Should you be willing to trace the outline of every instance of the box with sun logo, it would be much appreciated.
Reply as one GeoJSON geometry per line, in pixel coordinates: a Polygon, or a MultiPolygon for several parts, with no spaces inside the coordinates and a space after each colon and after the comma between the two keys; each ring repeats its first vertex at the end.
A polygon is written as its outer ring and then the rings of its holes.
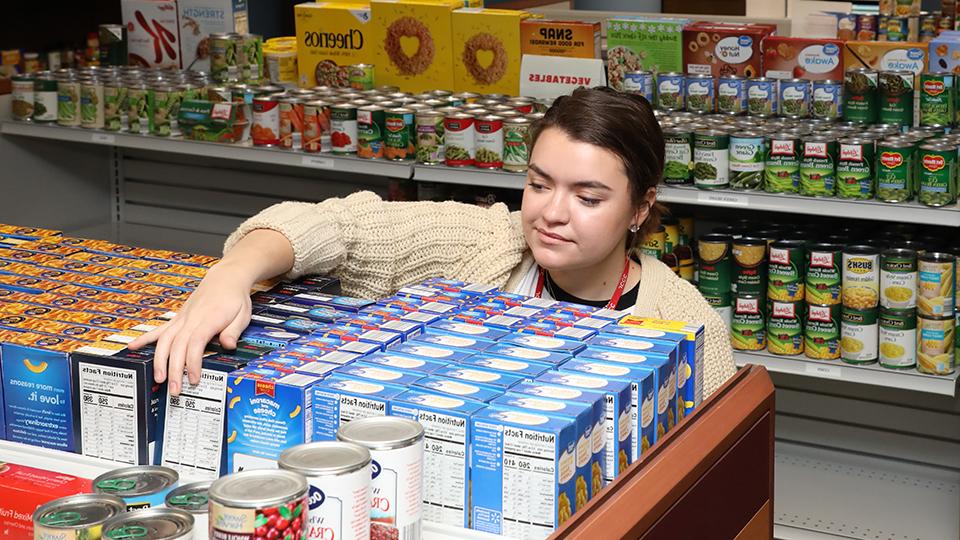
{"type": "Polygon", "coordinates": [[[462,8],[453,12],[452,22],[453,32],[453,52],[454,90],[481,93],[497,93],[518,96],[519,87],[521,52],[521,21],[531,17],[529,13],[517,10],[474,8],[462,8]]]}
{"type": "Polygon", "coordinates": [[[437,89],[453,90],[454,86],[452,11],[463,6],[463,0],[372,0],[371,5],[372,24],[371,43],[374,52],[375,80],[377,85],[394,85],[407,92],[425,92],[437,89]]]}

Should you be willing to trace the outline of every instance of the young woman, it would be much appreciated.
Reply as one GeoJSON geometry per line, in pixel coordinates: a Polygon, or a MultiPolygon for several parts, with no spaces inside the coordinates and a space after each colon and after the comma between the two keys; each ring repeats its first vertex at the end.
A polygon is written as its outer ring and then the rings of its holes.
{"type": "MultiPolygon", "coordinates": [[[[664,208],[656,202],[656,189],[663,168],[664,146],[661,130],[647,101],[604,88],[581,89],[558,99],[532,131],[530,161],[520,212],[511,213],[500,203],[488,209],[452,202],[386,203],[373,193],[363,192],[318,203],[285,202],[266,209],[241,225],[227,240],[224,259],[212,268],[174,320],[130,344],[135,349],[156,341],[155,376],[157,383],[186,370],[192,385],[199,381],[201,353],[214,336],[225,346],[233,347],[251,318],[250,288],[256,281],[284,274],[288,277],[314,273],[338,275],[346,295],[371,298],[385,297],[401,287],[435,276],[495,285],[510,292],[632,311],[636,315],[700,323],[706,326],[704,392],[710,394],[735,372],[728,334],[724,324],[695,288],[653,257],[627,255],[648,233],[657,229],[664,208]]],[[[173,376],[168,386],[174,395],[180,391],[181,377],[173,376]]]]}

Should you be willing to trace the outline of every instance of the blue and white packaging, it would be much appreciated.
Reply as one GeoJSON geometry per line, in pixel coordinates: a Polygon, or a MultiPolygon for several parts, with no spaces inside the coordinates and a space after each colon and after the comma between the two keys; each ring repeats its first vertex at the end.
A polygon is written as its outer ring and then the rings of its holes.
{"type": "Polygon", "coordinates": [[[428,375],[447,365],[446,363],[433,361],[422,357],[418,357],[395,353],[388,349],[388,352],[376,353],[364,357],[364,362],[366,363],[379,365],[391,369],[406,372],[418,373],[422,375],[428,375]]]}
{"type": "Polygon", "coordinates": [[[496,341],[510,334],[509,332],[489,327],[446,319],[443,319],[431,324],[425,328],[425,333],[441,333],[471,337],[491,341],[496,341]]]}
{"type": "Polygon", "coordinates": [[[454,380],[442,377],[431,376],[421,379],[416,382],[415,386],[428,390],[485,403],[503,394],[502,392],[478,385],[454,380]]]}
{"type": "Polygon", "coordinates": [[[240,341],[254,345],[271,347],[276,348],[283,348],[304,336],[302,334],[294,333],[282,328],[270,327],[248,327],[241,335],[240,341]]]}
{"type": "Polygon", "coordinates": [[[484,387],[503,392],[525,379],[524,377],[503,372],[474,367],[450,365],[433,372],[433,376],[443,377],[484,387]]]}
{"type": "Polygon", "coordinates": [[[403,343],[390,348],[389,352],[421,357],[440,362],[457,363],[470,356],[470,352],[443,347],[439,347],[429,344],[403,343]]]}
{"type": "Polygon", "coordinates": [[[608,319],[589,317],[583,317],[581,318],[577,318],[572,321],[573,326],[579,328],[583,328],[597,330],[601,330],[609,326],[616,325],[616,321],[608,319]]]}
{"type": "Polygon", "coordinates": [[[345,342],[337,347],[337,351],[363,356],[383,350],[383,347],[375,343],[360,341],[353,341],[351,342],[345,342]]]}
{"type": "Polygon", "coordinates": [[[398,333],[402,336],[402,340],[405,341],[422,334],[424,330],[424,324],[411,321],[395,320],[389,320],[380,325],[380,329],[384,331],[398,333]]]}
{"type": "MultiPolygon", "coordinates": [[[[500,343],[515,345],[529,348],[562,353],[569,355],[574,355],[579,351],[586,347],[582,341],[576,340],[572,337],[568,339],[530,334],[515,334],[500,340],[500,343]]],[[[569,334],[575,334],[580,335],[584,338],[590,337],[590,331],[573,328],[566,328],[569,334]]]]}
{"type": "Polygon", "coordinates": [[[406,387],[415,383],[424,376],[421,375],[390,369],[374,364],[369,364],[359,361],[348,365],[340,367],[336,372],[340,376],[364,379],[406,387]]]}
{"type": "Polygon", "coordinates": [[[421,323],[425,325],[429,325],[441,320],[443,320],[443,316],[439,314],[416,311],[410,311],[401,317],[401,320],[416,323],[421,323]]]}
{"type": "Polygon", "coordinates": [[[78,444],[75,433],[80,421],[74,416],[71,365],[68,353],[44,350],[4,342],[0,346],[2,358],[3,387],[7,440],[70,452],[76,452],[78,444]]]}
{"type": "Polygon", "coordinates": [[[429,333],[413,338],[407,342],[411,344],[425,344],[454,349],[480,351],[492,346],[494,342],[469,336],[438,333],[429,333]]]}
{"type": "Polygon", "coordinates": [[[502,372],[514,374],[525,378],[532,379],[537,377],[547,371],[553,369],[551,365],[521,360],[509,359],[501,357],[487,356],[481,353],[463,360],[459,365],[479,367],[502,372]]]}
{"type": "Polygon", "coordinates": [[[313,386],[313,441],[336,441],[336,432],[342,424],[354,420],[374,416],[385,416],[390,414],[390,401],[405,391],[404,387],[373,381],[333,375],[313,386]]]}
{"type": "Polygon", "coordinates": [[[536,362],[548,364],[554,366],[558,365],[571,358],[572,356],[568,354],[524,347],[503,343],[498,343],[484,351],[484,354],[488,356],[497,356],[505,358],[536,362]]]}

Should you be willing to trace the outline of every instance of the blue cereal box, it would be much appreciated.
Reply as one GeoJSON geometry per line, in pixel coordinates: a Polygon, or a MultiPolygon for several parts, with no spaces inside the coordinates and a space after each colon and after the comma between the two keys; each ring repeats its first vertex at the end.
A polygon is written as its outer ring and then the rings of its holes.
{"type": "Polygon", "coordinates": [[[436,346],[428,344],[420,344],[409,342],[400,344],[390,348],[389,352],[421,357],[440,362],[458,363],[472,354],[470,352],[457,350],[449,348],[436,346]]]}
{"type": "Polygon", "coordinates": [[[562,372],[574,372],[627,381],[631,388],[631,430],[632,460],[638,459],[665,431],[665,427],[658,422],[662,420],[665,424],[665,414],[662,419],[656,413],[657,398],[656,393],[655,375],[652,370],[644,368],[634,368],[627,365],[598,362],[576,358],[559,367],[562,372]]]}
{"type": "Polygon", "coordinates": [[[415,385],[424,389],[449,395],[485,403],[503,394],[502,392],[483,386],[441,377],[430,376],[419,380],[415,385]]]}
{"type": "Polygon", "coordinates": [[[312,402],[312,388],[320,379],[308,375],[248,367],[230,374],[227,389],[229,397],[227,419],[229,435],[227,439],[228,470],[232,472],[249,469],[263,469],[276,468],[276,461],[283,449],[312,440],[313,419],[312,402]]]}
{"type": "Polygon", "coordinates": [[[78,423],[75,417],[72,405],[73,399],[69,355],[65,352],[35,348],[3,342],[0,346],[0,355],[5,414],[6,440],[71,452],[78,451],[78,443],[75,436],[75,427],[78,423]]]}
{"type": "Polygon", "coordinates": [[[479,367],[502,372],[514,374],[526,378],[533,379],[547,371],[553,369],[551,365],[528,361],[509,359],[500,357],[486,356],[481,353],[470,357],[461,362],[461,366],[468,366],[479,367]]]}
{"type": "Polygon", "coordinates": [[[582,508],[590,498],[599,493],[603,485],[603,476],[602,463],[594,462],[592,452],[593,410],[591,406],[580,403],[542,398],[521,394],[509,393],[490,402],[490,407],[512,408],[521,409],[551,416],[559,416],[575,419],[577,424],[577,434],[576,457],[577,477],[575,481],[578,495],[584,494],[585,498],[577,498],[574,512],[582,508]]]}
{"type": "Polygon", "coordinates": [[[446,363],[433,361],[426,358],[393,353],[391,349],[386,352],[382,353],[376,353],[366,356],[363,361],[370,364],[374,364],[400,371],[417,373],[426,375],[446,366],[446,363]]]}
{"type": "Polygon", "coordinates": [[[391,400],[405,391],[404,387],[368,380],[333,375],[313,386],[313,441],[336,440],[336,433],[341,424],[357,419],[373,416],[386,416],[389,412],[391,400]]]}
{"type": "Polygon", "coordinates": [[[423,519],[456,527],[468,527],[469,511],[470,468],[468,459],[471,437],[470,418],[485,407],[482,403],[452,396],[415,389],[411,389],[394,398],[391,404],[391,415],[409,418],[419,422],[424,428],[425,443],[424,448],[423,519]]]}
{"type": "Polygon", "coordinates": [[[503,343],[498,343],[484,351],[485,355],[549,364],[554,366],[558,365],[571,358],[571,354],[534,349],[503,343]]]}
{"type": "Polygon", "coordinates": [[[605,451],[605,482],[611,481],[630,464],[633,455],[631,422],[632,408],[632,390],[629,382],[619,379],[605,378],[569,372],[550,371],[535,379],[536,383],[565,386],[601,393],[605,396],[605,437],[604,441],[605,451]]]}
{"type": "Polygon", "coordinates": [[[323,306],[342,311],[356,312],[377,302],[365,299],[361,299],[339,296],[333,296],[318,294],[312,294],[303,293],[294,295],[293,300],[323,306]]]}
{"type": "MultiPolygon", "coordinates": [[[[574,513],[577,497],[576,480],[576,462],[577,424],[573,418],[548,416],[523,410],[488,407],[474,415],[471,421],[472,434],[471,471],[473,488],[471,494],[471,522],[474,529],[513,538],[545,538],[574,513]]],[[[588,496],[584,488],[583,499],[588,496]]]]}
{"type": "Polygon", "coordinates": [[[336,372],[339,376],[357,378],[392,384],[405,387],[413,384],[425,376],[424,374],[418,374],[391,369],[375,364],[370,364],[362,361],[358,361],[345,366],[341,366],[336,372]]]}
{"type": "Polygon", "coordinates": [[[447,378],[478,385],[502,392],[503,392],[526,378],[500,371],[490,370],[475,367],[450,365],[436,371],[433,375],[447,378]]]}
{"type": "Polygon", "coordinates": [[[500,343],[508,344],[535,349],[558,352],[569,355],[573,355],[586,347],[580,340],[574,340],[573,334],[582,338],[590,337],[591,332],[585,330],[573,328],[566,328],[558,331],[553,335],[560,334],[571,335],[569,339],[560,336],[554,337],[524,333],[525,334],[515,334],[500,340],[500,343]]]}
{"type": "Polygon", "coordinates": [[[426,344],[455,349],[480,351],[493,345],[494,342],[469,336],[437,333],[429,333],[407,341],[412,344],[426,344]]]}
{"type": "Polygon", "coordinates": [[[496,341],[508,335],[509,332],[490,327],[444,319],[431,324],[424,329],[428,333],[439,333],[470,337],[492,341],[496,341]]]}

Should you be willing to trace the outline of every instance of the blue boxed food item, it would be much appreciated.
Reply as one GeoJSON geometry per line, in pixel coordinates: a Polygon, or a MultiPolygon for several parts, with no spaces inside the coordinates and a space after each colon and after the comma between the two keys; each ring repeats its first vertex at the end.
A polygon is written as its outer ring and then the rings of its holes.
{"type": "Polygon", "coordinates": [[[464,310],[459,312],[451,318],[452,320],[485,326],[506,330],[513,330],[520,327],[524,324],[525,320],[517,317],[495,314],[477,310],[464,310]]]}
{"type": "Polygon", "coordinates": [[[579,317],[572,321],[572,326],[579,328],[584,328],[597,330],[601,330],[609,326],[618,324],[614,320],[591,317],[579,317]]]}
{"type": "Polygon", "coordinates": [[[534,378],[549,370],[554,369],[551,365],[528,361],[489,356],[479,353],[462,361],[459,365],[480,367],[492,370],[510,373],[526,378],[534,378]]]}
{"type": "Polygon", "coordinates": [[[417,381],[416,386],[425,389],[441,393],[485,403],[502,394],[502,392],[478,385],[454,380],[442,377],[429,376],[417,381]]]}
{"type": "Polygon", "coordinates": [[[498,343],[493,346],[485,350],[484,354],[488,356],[497,356],[505,358],[543,363],[556,366],[571,358],[571,355],[563,353],[534,349],[503,343],[498,343]]]}
{"type": "Polygon", "coordinates": [[[425,344],[419,344],[411,342],[407,342],[391,347],[388,352],[427,358],[439,362],[458,363],[472,354],[472,353],[455,349],[425,344]]]}
{"type": "Polygon", "coordinates": [[[585,328],[575,327],[569,324],[541,318],[527,321],[526,325],[519,329],[520,334],[529,334],[582,342],[592,337],[597,334],[596,330],[585,328]]]}
{"type": "Polygon", "coordinates": [[[447,365],[446,363],[433,361],[426,358],[394,353],[391,349],[386,352],[380,353],[375,353],[364,357],[364,362],[378,365],[399,371],[410,372],[428,375],[447,365]]]}
{"type": "Polygon", "coordinates": [[[418,323],[429,325],[434,323],[443,319],[443,315],[417,311],[408,311],[400,318],[403,321],[418,323]]]}
{"type": "Polygon", "coordinates": [[[390,414],[390,401],[406,390],[404,387],[375,381],[340,376],[335,374],[313,385],[313,441],[336,441],[336,432],[342,424],[357,419],[390,414]]]}
{"type": "Polygon", "coordinates": [[[376,364],[370,364],[360,361],[345,366],[341,366],[336,372],[339,376],[364,379],[406,387],[412,385],[424,377],[424,375],[390,369],[376,364]]]}
{"type": "Polygon", "coordinates": [[[332,296],[320,294],[301,293],[293,296],[293,299],[300,302],[324,306],[342,311],[356,312],[377,302],[370,300],[339,296],[332,296]]]}
{"type": "MultiPolygon", "coordinates": [[[[501,339],[499,343],[514,345],[527,348],[558,352],[569,355],[573,355],[587,346],[581,341],[572,339],[567,339],[560,337],[554,337],[525,333],[520,334],[515,334],[501,339]]],[[[590,337],[590,332],[585,330],[570,328],[566,328],[568,334],[574,334],[584,338],[590,337]]]]}
{"type": "Polygon", "coordinates": [[[493,345],[495,342],[464,335],[457,335],[441,333],[429,333],[413,338],[407,342],[411,344],[423,344],[454,349],[480,351],[493,345]]]}
{"type": "Polygon", "coordinates": [[[447,378],[493,389],[498,391],[503,392],[526,378],[501,371],[489,370],[475,367],[450,365],[440,369],[433,373],[434,376],[447,378]]]}
{"type": "Polygon", "coordinates": [[[418,421],[424,428],[424,466],[423,519],[458,527],[469,527],[469,494],[470,486],[469,447],[471,439],[470,418],[485,407],[483,403],[453,396],[416,389],[411,389],[392,399],[390,414],[418,421]]]}
{"type": "Polygon", "coordinates": [[[461,336],[465,336],[492,341],[498,340],[510,334],[510,332],[489,327],[446,319],[432,323],[424,329],[426,333],[440,333],[461,336]]]}
{"type": "Polygon", "coordinates": [[[240,341],[255,345],[277,348],[282,348],[303,337],[303,334],[294,333],[284,329],[276,328],[268,328],[248,327],[241,335],[240,341]]]}
{"type": "Polygon", "coordinates": [[[381,330],[390,332],[399,333],[404,341],[423,334],[425,324],[412,321],[398,320],[385,320],[380,326],[381,330]]]}

